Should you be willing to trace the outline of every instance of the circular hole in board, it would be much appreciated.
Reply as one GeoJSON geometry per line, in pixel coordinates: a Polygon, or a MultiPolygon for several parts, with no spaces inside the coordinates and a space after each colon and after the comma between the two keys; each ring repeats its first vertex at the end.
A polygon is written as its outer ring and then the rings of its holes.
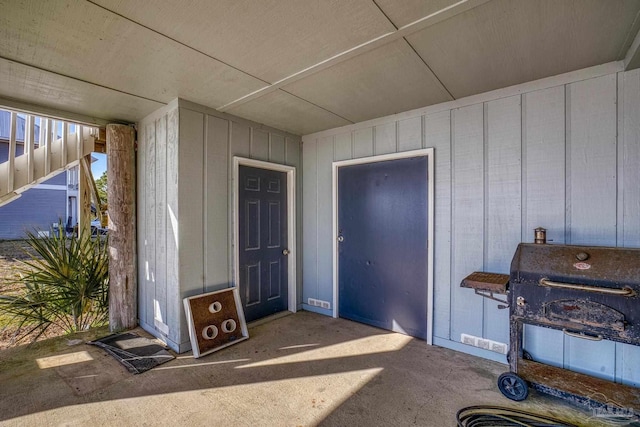
{"type": "Polygon", "coordinates": [[[222,304],[219,302],[217,301],[209,305],[208,310],[209,308],[210,313],[215,313],[219,312],[222,308],[222,304]]]}
{"type": "Polygon", "coordinates": [[[235,321],[232,319],[227,319],[222,323],[221,328],[225,333],[230,333],[234,331],[235,331],[237,325],[235,321]]]}
{"type": "Polygon", "coordinates": [[[215,338],[218,334],[218,328],[214,325],[209,325],[202,329],[202,337],[207,340],[211,340],[215,338]]]}

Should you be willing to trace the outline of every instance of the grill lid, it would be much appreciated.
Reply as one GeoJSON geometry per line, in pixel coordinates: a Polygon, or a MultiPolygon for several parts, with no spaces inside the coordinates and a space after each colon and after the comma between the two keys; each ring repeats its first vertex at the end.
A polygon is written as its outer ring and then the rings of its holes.
{"type": "Polygon", "coordinates": [[[530,244],[520,243],[511,262],[510,282],[529,283],[538,283],[542,277],[554,281],[573,283],[581,283],[594,286],[609,287],[629,287],[637,291],[640,290],[640,249],[602,247],[537,244],[530,244]]]}

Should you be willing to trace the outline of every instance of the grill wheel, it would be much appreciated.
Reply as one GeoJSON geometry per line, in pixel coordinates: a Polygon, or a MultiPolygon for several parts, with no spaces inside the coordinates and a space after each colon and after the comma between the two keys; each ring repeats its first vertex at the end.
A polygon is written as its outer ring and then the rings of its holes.
{"type": "Polygon", "coordinates": [[[528,395],[528,385],[522,378],[515,374],[510,372],[506,372],[499,376],[497,383],[499,389],[505,397],[515,401],[521,401],[526,399],[528,395]]]}

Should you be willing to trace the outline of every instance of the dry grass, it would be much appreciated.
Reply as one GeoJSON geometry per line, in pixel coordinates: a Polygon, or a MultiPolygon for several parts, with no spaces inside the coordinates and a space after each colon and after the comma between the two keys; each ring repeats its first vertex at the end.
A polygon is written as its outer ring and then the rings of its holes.
{"type": "MultiPolygon", "coordinates": [[[[14,283],[18,278],[17,269],[21,261],[30,259],[30,247],[26,241],[19,240],[15,241],[0,241],[0,294],[8,294],[20,291],[21,285],[14,283]]],[[[19,342],[15,342],[15,336],[21,332],[16,326],[10,324],[10,319],[5,318],[0,315],[0,350],[31,342],[36,334],[26,337],[19,342]]],[[[52,326],[43,335],[38,338],[38,341],[48,338],[63,335],[63,330],[52,326]]]]}
{"type": "Polygon", "coordinates": [[[3,291],[7,287],[6,282],[16,278],[15,268],[18,265],[20,261],[28,260],[30,257],[29,253],[32,253],[27,242],[22,240],[10,241],[0,241],[0,291],[3,291]]]}

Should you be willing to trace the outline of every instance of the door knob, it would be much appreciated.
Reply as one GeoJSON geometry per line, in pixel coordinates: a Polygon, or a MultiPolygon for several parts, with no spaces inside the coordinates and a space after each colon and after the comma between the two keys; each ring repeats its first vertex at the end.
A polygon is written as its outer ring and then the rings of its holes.
{"type": "Polygon", "coordinates": [[[282,254],[286,256],[290,254],[290,251],[288,249],[284,249],[282,252],[282,254]]]}
{"type": "Polygon", "coordinates": [[[343,242],[344,241],[344,237],[341,235],[337,237],[337,241],[339,242],[343,242]]]}

